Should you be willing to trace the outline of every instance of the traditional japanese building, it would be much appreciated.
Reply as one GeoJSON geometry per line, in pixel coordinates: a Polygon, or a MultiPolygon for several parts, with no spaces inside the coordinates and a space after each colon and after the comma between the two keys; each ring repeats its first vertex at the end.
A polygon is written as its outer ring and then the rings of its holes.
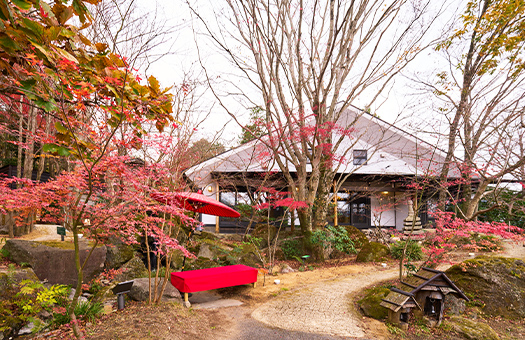
{"type": "MultiPolygon", "coordinates": [[[[368,113],[355,110],[347,110],[338,122],[339,126],[350,128],[352,132],[342,136],[342,141],[335,152],[346,155],[345,159],[337,164],[336,179],[345,179],[337,194],[337,214],[331,213],[328,222],[340,225],[351,225],[363,229],[379,226],[401,230],[409,212],[408,202],[413,192],[406,188],[407,181],[422,175],[438,171],[445,158],[444,152],[411,134],[368,113]]],[[[272,160],[265,144],[263,136],[209,159],[186,170],[185,175],[195,186],[206,194],[234,208],[244,204],[250,204],[250,195],[261,186],[277,188],[287,191],[287,184],[276,162],[272,160]]],[[[202,220],[204,224],[221,232],[229,232],[242,231],[248,222],[244,220],[235,220],[203,215],[202,220]]],[[[424,227],[432,222],[430,213],[436,206],[428,194],[421,204],[418,217],[424,227]]],[[[343,129],[334,129],[333,140],[340,138],[343,129]]],[[[291,176],[296,169],[289,163],[291,176]]],[[[274,211],[272,216],[279,216],[279,211],[274,211]]],[[[311,168],[311,164],[307,164],[307,170],[311,168]]],[[[335,202],[333,192],[331,198],[335,202]]]]}

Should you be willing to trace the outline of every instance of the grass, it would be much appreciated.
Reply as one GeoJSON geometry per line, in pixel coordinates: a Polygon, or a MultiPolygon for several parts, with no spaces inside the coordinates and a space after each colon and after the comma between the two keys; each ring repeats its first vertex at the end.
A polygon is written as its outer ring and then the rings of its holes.
{"type": "MultiPolygon", "coordinates": [[[[69,250],[74,250],[74,244],[72,240],[71,241],[67,240],[69,241],[37,241],[36,243],[55,248],[57,248],[69,250]]],[[[95,244],[91,241],[87,244],[91,247],[95,244]]]]}
{"type": "Polygon", "coordinates": [[[403,336],[405,332],[396,326],[390,323],[386,323],[387,328],[390,333],[394,335],[403,336]]]}

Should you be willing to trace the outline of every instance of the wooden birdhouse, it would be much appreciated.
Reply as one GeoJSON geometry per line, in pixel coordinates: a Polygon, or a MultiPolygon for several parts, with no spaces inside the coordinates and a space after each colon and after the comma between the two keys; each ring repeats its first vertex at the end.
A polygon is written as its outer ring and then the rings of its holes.
{"type": "Polygon", "coordinates": [[[389,309],[388,322],[400,325],[403,330],[408,326],[409,317],[411,311],[415,314],[419,314],[428,319],[431,327],[437,326],[441,323],[445,306],[445,302],[447,294],[453,294],[468,301],[470,301],[459,288],[448,278],[444,272],[429,268],[423,267],[416,273],[401,282],[401,289],[395,288],[391,288],[391,292],[381,301],[381,306],[389,309]]]}

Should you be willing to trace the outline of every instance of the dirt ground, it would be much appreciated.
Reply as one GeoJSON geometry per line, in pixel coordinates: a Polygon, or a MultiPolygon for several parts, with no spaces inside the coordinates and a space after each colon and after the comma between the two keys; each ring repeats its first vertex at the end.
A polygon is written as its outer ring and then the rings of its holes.
{"type": "MultiPolygon", "coordinates": [[[[105,315],[94,323],[83,323],[82,328],[86,338],[95,340],[110,339],[132,340],[142,339],[247,339],[246,335],[242,335],[242,329],[251,328],[250,334],[261,334],[261,338],[305,339],[340,339],[342,338],[273,329],[251,319],[250,314],[259,305],[272,299],[289,290],[300,289],[312,283],[339,277],[358,272],[363,270],[363,265],[352,264],[353,258],[342,261],[330,261],[322,268],[273,276],[259,276],[256,289],[249,285],[225,288],[214,291],[218,293],[224,299],[230,298],[242,301],[243,306],[218,309],[202,310],[187,309],[176,303],[163,303],[157,306],[150,306],[146,304],[130,301],[126,301],[126,309],[105,315]],[[272,282],[277,278],[282,281],[278,286],[272,282]],[[237,324],[243,324],[240,328],[237,324]]],[[[72,334],[68,326],[61,329],[39,335],[36,339],[72,339],[72,334]]]]}
{"type": "MultiPolygon", "coordinates": [[[[82,324],[82,328],[87,339],[226,339],[254,339],[271,338],[294,339],[341,339],[340,337],[287,331],[270,327],[252,319],[250,315],[259,305],[277,297],[285,292],[302,289],[311,284],[361,272],[371,265],[356,264],[353,257],[342,260],[332,260],[320,266],[314,264],[306,270],[275,276],[259,276],[256,289],[248,285],[215,290],[221,297],[243,301],[243,306],[209,310],[201,310],[187,309],[175,303],[163,303],[157,306],[150,306],[146,304],[128,301],[124,310],[108,314],[94,322],[82,324]],[[279,285],[273,284],[275,279],[281,280],[279,285]],[[250,333],[242,333],[248,328],[250,333]]],[[[381,333],[387,333],[380,338],[420,340],[429,338],[442,339],[457,339],[457,335],[445,327],[430,331],[424,326],[416,325],[405,334],[399,335],[388,332],[384,323],[363,317],[354,311],[356,318],[362,318],[366,329],[382,329],[381,333]]],[[[485,319],[504,339],[525,339],[525,322],[493,319],[485,319]]],[[[491,254],[498,256],[525,258],[525,248],[522,243],[504,242],[504,250],[491,254]]],[[[73,337],[69,327],[65,326],[60,329],[35,336],[40,339],[69,339],[73,337]]],[[[43,240],[56,239],[57,235],[49,228],[37,228],[32,234],[21,239],[43,240]]],[[[455,253],[452,259],[455,263],[472,256],[467,252],[455,253]]],[[[299,266],[296,260],[288,263],[296,268],[299,266]]],[[[397,264],[390,261],[387,265],[390,269],[397,264]]],[[[350,296],[349,300],[355,300],[356,296],[350,296]]]]}
{"type": "MultiPolygon", "coordinates": [[[[340,339],[342,338],[318,334],[310,334],[273,329],[250,318],[251,312],[261,304],[277,297],[284,292],[302,289],[310,284],[361,272],[369,265],[356,264],[353,257],[342,261],[333,260],[320,267],[314,267],[310,270],[274,276],[259,277],[257,287],[245,286],[232,287],[216,290],[222,297],[241,300],[245,305],[239,307],[210,310],[201,310],[185,309],[175,304],[166,304],[156,307],[133,303],[123,311],[107,315],[95,324],[85,326],[87,339],[247,339],[270,338],[297,339],[340,339]],[[280,280],[279,286],[272,282],[276,279],[280,280]],[[250,332],[243,333],[242,329],[250,328],[250,332]]],[[[421,340],[431,338],[447,340],[460,337],[446,326],[431,330],[423,325],[413,325],[406,334],[389,333],[384,323],[371,319],[362,317],[357,310],[355,316],[362,319],[366,329],[375,331],[373,338],[421,340]]],[[[514,321],[495,318],[485,318],[478,313],[480,319],[489,324],[500,336],[502,340],[525,339],[525,320],[514,321]]],[[[525,247],[520,243],[504,242],[504,250],[490,254],[498,256],[525,258],[525,247]]],[[[459,261],[472,256],[466,251],[454,254],[453,260],[459,261]]],[[[394,266],[396,262],[388,262],[388,267],[394,266]]],[[[349,300],[355,300],[356,296],[349,296],[349,300]]],[[[468,311],[476,314],[475,310],[468,311]]]]}

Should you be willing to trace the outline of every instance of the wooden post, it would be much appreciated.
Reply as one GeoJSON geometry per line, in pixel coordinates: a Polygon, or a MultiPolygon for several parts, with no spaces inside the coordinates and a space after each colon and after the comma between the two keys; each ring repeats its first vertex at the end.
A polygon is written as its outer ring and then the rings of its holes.
{"type": "Polygon", "coordinates": [[[290,224],[291,231],[293,234],[295,227],[295,209],[291,209],[290,212],[291,219],[290,224]]]}
{"type": "MultiPolygon", "coordinates": [[[[295,227],[295,209],[291,208],[289,212],[290,214],[290,229],[293,234],[295,227]]],[[[294,186],[289,186],[290,194],[289,196],[293,198],[294,196],[293,189],[294,191],[294,186]]]]}
{"type": "Polygon", "coordinates": [[[337,198],[336,183],[334,180],[334,226],[337,226],[338,224],[338,213],[337,198]]]}
{"type": "Polygon", "coordinates": [[[184,300],[185,302],[189,302],[188,297],[188,293],[184,293],[184,300]]]}
{"type": "MultiPolygon", "coordinates": [[[[220,233],[219,220],[219,216],[216,216],[216,220],[215,233],[218,234],[220,233]]],[[[220,201],[220,197],[218,181],[215,186],[216,188],[216,200],[219,201],[220,201]]]]}

